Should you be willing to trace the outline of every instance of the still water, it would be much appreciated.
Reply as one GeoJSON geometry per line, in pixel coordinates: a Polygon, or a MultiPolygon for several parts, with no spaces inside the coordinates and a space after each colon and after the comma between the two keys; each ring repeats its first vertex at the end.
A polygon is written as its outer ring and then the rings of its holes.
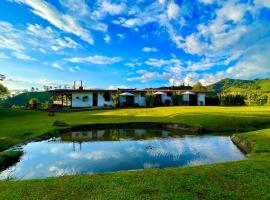
{"type": "Polygon", "coordinates": [[[206,164],[245,159],[245,155],[232,143],[229,136],[197,135],[184,135],[178,131],[151,129],[134,128],[126,129],[113,129],[78,131],[64,134],[60,137],[38,142],[31,142],[21,147],[24,153],[19,162],[13,166],[0,173],[0,179],[28,179],[77,174],[112,172],[124,170],[135,170],[147,168],[159,168],[206,164]]]}

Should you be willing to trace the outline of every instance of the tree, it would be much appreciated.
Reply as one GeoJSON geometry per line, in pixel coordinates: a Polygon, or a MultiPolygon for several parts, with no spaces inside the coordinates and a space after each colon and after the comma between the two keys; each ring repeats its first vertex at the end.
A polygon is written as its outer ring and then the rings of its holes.
{"type": "Polygon", "coordinates": [[[175,106],[183,105],[183,95],[182,97],[181,93],[177,92],[176,91],[173,95],[172,99],[174,107],[175,106]]]}
{"type": "Polygon", "coordinates": [[[120,105],[120,99],[119,101],[120,98],[119,93],[116,93],[112,94],[112,101],[113,107],[119,107],[120,105]]]}
{"type": "Polygon", "coordinates": [[[33,98],[29,100],[29,105],[34,109],[36,109],[37,108],[39,104],[39,100],[37,98],[33,98]]]}
{"type": "Polygon", "coordinates": [[[155,102],[155,96],[153,92],[147,92],[145,95],[146,106],[147,105],[149,107],[153,107],[155,102]]]}
{"type": "Polygon", "coordinates": [[[2,81],[6,79],[6,77],[4,75],[0,74],[0,81],[2,81]]]}
{"type": "Polygon", "coordinates": [[[206,87],[203,86],[202,83],[198,82],[197,83],[193,85],[193,90],[206,90],[206,87]]]}
{"type": "Polygon", "coordinates": [[[0,99],[5,98],[9,93],[8,88],[6,87],[0,83],[0,99]]]}

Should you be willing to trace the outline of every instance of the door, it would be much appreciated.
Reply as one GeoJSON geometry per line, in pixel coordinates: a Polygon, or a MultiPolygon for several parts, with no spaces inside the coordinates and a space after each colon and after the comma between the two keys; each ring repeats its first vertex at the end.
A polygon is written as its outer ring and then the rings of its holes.
{"type": "Polygon", "coordinates": [[[126,106],[130,107],[133,106],[134,106],[134,96],[126,96],[126,106]]]}
{"type": "Polygon", "coordinates": [[[93,104],[94,108],[96,106],[98,106],[98,93],[93,93],[93,104]]]}
{"type": "Polygon", "coordinates": [[[197,95],[190,95],[189,99],[190,97],[190,100],[189,105],[193,106],[198,105],[197,100],[197,95]]]}

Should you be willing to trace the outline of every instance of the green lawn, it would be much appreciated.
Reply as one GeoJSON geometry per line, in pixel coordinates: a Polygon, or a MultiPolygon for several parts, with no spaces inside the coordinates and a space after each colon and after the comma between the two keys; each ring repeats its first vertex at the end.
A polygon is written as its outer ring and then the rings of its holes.
{"type": "Polygon", "coordinates": [[[270,129],[265,129],[270,123],[270,107],[169,107],[165,108],[137,109],[129,109],[98,111],[91,111],[68,113],[57,113],[55,117],[48,117],[46,112],[0,110],[0,145],[7,147],[39,136],[48,132],[53,132],[56,128],[51,125],[55,119],[64,121],[70,126],[93,123],[146,122],[155,122],[178,123],[195,127],[202,126],[205,130],[223,132],[228,131],[245,132],[237,135],[241,140],[248,141],[251,146],[250,156],[247,160],[210,165],[191,167],[160,169],[150,169],[139,171],[121,172],[105,174],[69,176],[36,180],[18,181],[0,181],[0,199],[270,199],[270,129]]]}

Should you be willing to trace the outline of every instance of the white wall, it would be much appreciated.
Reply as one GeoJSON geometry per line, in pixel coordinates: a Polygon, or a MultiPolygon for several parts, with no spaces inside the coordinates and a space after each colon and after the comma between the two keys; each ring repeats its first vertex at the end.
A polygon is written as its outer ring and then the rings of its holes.
{"type": "MultiPolygon", "coordinates": [[[[99,92],[98,95],[98,106],[100,107],[104,107],[106,103],[107,106],[112,106],[113,102],[112,104],[112,96],[111,98],[110,96],[110,101],[105,101],[105,100],[103,96],[105,92],[99,92]]],[[[110,95],[111,96],[111,92],[110,95]]]]}
{"type": "Polygon", "coordinates": [[[168,96],[167,97],[167,93],[163,94],[161,96],[162,103],[165,105],[165,102],[167,99],[171,101],[170,105],[174,105],[172,103],[172,98],[168,96]]]}
{"type": "MultiPolygon", "coordinates": [[[[93,106],[93,92],[90,92],[86,93],[73,93],[72,96],[72,107],[76,108],[91,107],[93,106]],[[84,96],[88,96],[88,99],[85,101],[83,101],[83,98],[84,96]],[[79,99],[75,98],[78,97],[79,97],[79,99]]],[[[112,106],[112,98],[110,98],[110,101],[105,101],[104,96],[103,98],[104,92],[97,92],[98,94],[98,107],[104,107],[105,103],[108,106],[112,106]]]]}
{"type": "Polygon", "coordinates": [[[92,106],[93,98],[93,97],[92,93],[73,93],[72,96],[72,107],[75,108],[91,107],[92,106]],[[84,96],[88,96],[88,99],[84,101],[83,102],[83,98],[84,96]]]}
{"type": "Polygon", "coordinates": [[[183,101],[186,102],[186,101],[189,102],[189,94],[183,94],[183,101]]]}
{"type": "MultiPolygon", "coordinates": [[[[138,104],[140,106],[144,106],[146,105],[145,98],[146,97],[141,96],[141,92],[137,92],[133,93],[134,95],[134,104],[138,104]]],[[[120,106],[124,106],[123,105],[126,101],[126,96],[120,96],[120,106]]]]}
{"type": "Polygon", "coordinates": [[[146,106],[145,97],[141,96],[141,92],[137,93],[135,93],[134,99],[134,103],[136,103],[140,106],[146,106]]]}
{"type": "Polygon", "coordinates": [[[205,106],[205,94],[203,93],[199,93],[197,96],[198,103],[199,107],[201,105],[205,106]]]}

